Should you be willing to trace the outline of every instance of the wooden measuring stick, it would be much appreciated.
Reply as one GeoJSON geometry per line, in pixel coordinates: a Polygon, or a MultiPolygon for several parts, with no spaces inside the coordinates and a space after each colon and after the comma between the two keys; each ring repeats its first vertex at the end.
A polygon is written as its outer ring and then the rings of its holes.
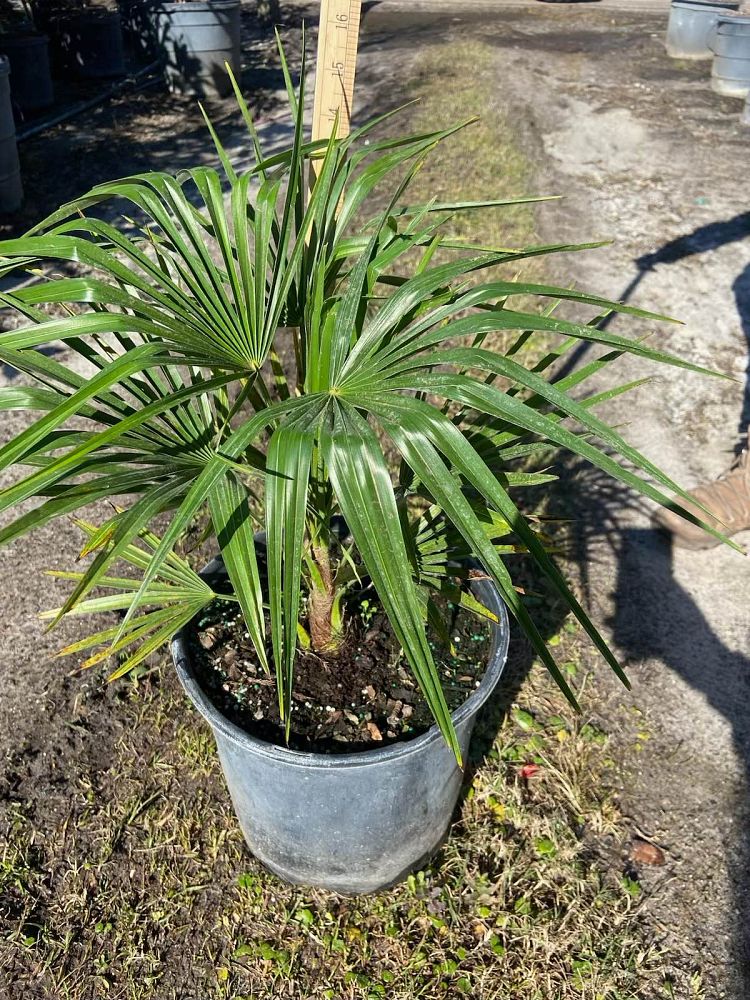
{"type": "MultiPolygon", "coordinates": [[[[312,133],[313,140],[329,139],[336,124],[336,138],[346,137],[350,131],[361,9],[361,0],[321,0],[312,133]]],[[[316,162],[313,158],[311,162],[311,183],[314,179],[316,162]]]]}

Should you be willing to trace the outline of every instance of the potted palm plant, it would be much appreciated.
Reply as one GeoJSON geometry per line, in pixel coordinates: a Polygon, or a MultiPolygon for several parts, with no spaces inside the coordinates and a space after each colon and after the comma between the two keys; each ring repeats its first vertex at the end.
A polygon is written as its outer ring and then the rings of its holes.
{"type": "Polygon", "coordinates": [[[0,243],[2,272],[50,270],[43,279],[3,298],[26,322],[0,335],[0,357],[31,380],[0,391],[0,406],[41,414],[0,450],[0,468],[18,466],[24,473],[0,492],[0,511],[37,499],[0,530],[3,543],[106,497],[119,503],[105,523],[83,526],[90,563],[83,571],[59,574],[75,583],[68,599],[47,617],[118,611],[120,619],[64,651],[91,651],[86,665],[119,655],[118,678],[170,639],[179,675],[190,697],[212,726],[239,819],[253,852],[289,880],[360,893],[391,883],[436,847],[450,823],[474,718],[500,677],[507,641],[506,606],[571,702],[576,701],[512,580],[514,560],[530,557],[620,678],[623,673],[548,552],[538,523],[519,506],[518,491],[555,478],[532,464],[549,447],[567,449],[659,503],[669,503],[662,489],[686,494],[594,414],[597,405],[630,385],[579,401],[577,391],[585,379],[625,352],[694,371],[696,366],[599,327],[601,315],[637,310],[569,289],[519,282],[502,273],[530,256],[585,249],[581,246],[483,247],[450,238],[450,219],[459,211],[498,211],[506,202],[409,204],[404,192],[426,155],[460,128],[378,140],[379,118],[342,139],[311,143],[303,136],[304,78],[295,94],[286,73],[295,134],[290,149],[265,156],[236,83],[235,91],[256,155],[252,166],[237,172],[209,123],[221,167],[143,174],[100,185],[47,218],[24,237],[0,243]],[[203,513],[221,557],[199,575],[174,548],[203,513]],[[600,357],[556,381],[553,362],[582,339],[601,347],[600,357]],[[90,364],[90,378],[42,350],[58,340],[90,364]],[[127,203],[128,228],[116,228],[95,211],[113,198],[127,203]],[[555,318],[551,309],[561,299],[594,313],[586,323],[555,318]],[[84,273],[60,278],[60,262],[76,262],[84,273]],[[515,308],[520,296],[547,304],[540,310],[515,308]],[[170,521],[160,537],[151,526],[156,517],[170,521]],[[368,214],[368,198],[378,188],[379,208],[368,214]],[[310,192],[306,173],[313,159],[317,178],[310,192]]]}

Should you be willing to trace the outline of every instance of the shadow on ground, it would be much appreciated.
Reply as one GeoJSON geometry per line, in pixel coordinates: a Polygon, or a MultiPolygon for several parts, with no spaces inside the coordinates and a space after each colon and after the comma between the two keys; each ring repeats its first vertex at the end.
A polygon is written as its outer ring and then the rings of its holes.
{"type": "MultiPolygon", "coordinates": [[[[670,265],[696,255],[709,253],[722,247],[750,237],[750,212],[744,212],[728,219],[709,223],[666,243],[653,253],[643,255],[634,261],[637,271],[620,296],[620,301],[629,302],[646,276],[658,268],[670,265]]],[[[741,327],[747,342],[750,357],[750,264],[738,274],[731,287],[741,327]]],[[[559,370],[559,377],[563,377],[575,369],[594,346],[588,342],[582,342],[571,354],[569,359],[559,370]]],[[[750,367],[747,371],[744,397],[738,428],[740,438],[746,436],[750,422],[750,367]]],[[[615,316],[611,315],[600,324],[600,329],[607,329],[615,316]]],[[[730,290],[717,288],[717,296],[730,290]]]]}
{"type": "MultiPolygon", "coordinates": [[[[646,664],[649,669],[668,670],[701,695],[730,727],[733,749],[743,766],[745,788],[750,787],[750,659],[720,639],[687,588],[680,583],[674,571],[674,553],[671,538],[651,528],[633,526],[634,514],[641,523],[653,506],[593,469],[572,461],[563,467],[561,474],[563,504],[560,514],[571,518],[571,530],[566,557],[575,566],[589,606],[593,602],[591,569],[598,560],[616,565],[608,632],[625,669],[646,664]]],[[[730,994],[734,1000],[750,996],[750,836],[741,835],[722,846],[735,893],[726,919],[733,939],[734,970],[726,970],[726,980],[741,984],[730,994]]],[[[692,731],[691,719],[685,718],[685,743],[689,749],[692,731]]],[[[743,830],[744,805],[737,803],[737,828],[743,830]]],[[[696,568],[703,553],[695,551],[696,568]]],[[[698,788],[703,776],[695,774],[698,788]]],[[[690,871],[681,876],[690,880],[690,871]]]]}

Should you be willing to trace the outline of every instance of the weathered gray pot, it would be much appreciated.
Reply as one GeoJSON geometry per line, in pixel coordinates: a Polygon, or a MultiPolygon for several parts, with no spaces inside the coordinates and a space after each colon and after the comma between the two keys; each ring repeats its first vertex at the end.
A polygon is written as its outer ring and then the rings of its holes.
{"type": "Polygon", "coordinates": [[[711,83],[712,89],[721,95],[743,98],[750,92],[750,16],[725,16],[718,19],[710,40],[710,44],[714,55],[711,83]]]}
{"type": "Polygon", "coordinates": [[[231,83],[224,64],[229,63],[235,76],[239,76],[241,63],[240,42],[240,0],[188,0],[182,3],[163,3],[156,10],[156,36],[165,60],[165,76],[172,92],[203,97],[224,96],[232,92],[231,83]]]}
{"type": "Polygon", "coordinates": [[[9,76],[10,72],[9,60],[4,56],[0,56],[0,213],[10,213],[19,209],[23,200],[23,193],[16,141],[15,128],[10,96],[9,76]]]}
{"type": "Polygon", "coordinates": [[[667,32],[666,47],[669,55],[676,58],[691,59],[710,59],[714,56],[709,44],[711,35],[721,14],[739,8],[739,0],[672,0],[667,32]]]}
{"type": "MultiPolygon", "coordinates": [[[[436,727],[411,741],[357,753],[330,755],[297,752],[253,738],[224,717],[203,691],[195,678],[185,629],[172,641],[172,653],[180,681],[191,700],[212,728],[226,780],[242,831],[253,854],[268,868],[287,881],[352,894],[371,892],[398,881],[428,858],[446,836],[464,775],[436,727]]],[[[477,595],[498,617],[486,673],[478,689],[452,715],[465,761],[477,715],[499,681],[506,659],[508,644],[508,622],[505,608],[494,586],[483,580],[475,583],[477,595]]],[[[221,565],[217,559],[205,569],[206,575],[215,574],[221,565]]]]}
{"type": "Polygon", "coordinates": [[[10,64],[12,84],[11,88],[13,101],[21,111],[31,113],[44,109],[53,103],[54,97],[47,35],[34,33],[0,36],[0,54],[7,56],[10,64]]]}

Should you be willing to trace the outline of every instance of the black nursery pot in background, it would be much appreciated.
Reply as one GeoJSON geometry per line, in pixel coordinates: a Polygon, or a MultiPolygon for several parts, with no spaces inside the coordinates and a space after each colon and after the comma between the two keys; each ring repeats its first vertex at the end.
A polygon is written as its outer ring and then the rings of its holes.
{"type": "Polygon", "coordinates": [[[121,76],[125,74],[125,67],[122,32],[119,11],[115,10],[90,8],[59,22],[59,41],[64,64],[68,72],[83,79],[91,79],[121,76]]]}
{"type": "Polygon", "coordinates": [[[15,125],[11,106],[9,81],[10,67],[7,57],[0,55],[0,213],[10,213],[19,209],[23,200],[23,193],[15,132],[15,125]]]}
{"type": "Polygon", "coordinates": [[[158,6],[158,0],[119,0],[119,9],[124,42],[129,51],[139,59],[151,61],[157,59],[159,52],[156,11],[158,6]]]}
{"type": "Polygon", "coordinates": [[[49,40],[46,35],[33,32],[0,35],[0,55],[6,56],[9,62],[11,77],[11,97],[14,108],[24,115],[34,113],[50,106],[54,99],[54,93],[50,67],[49,40]]]}

